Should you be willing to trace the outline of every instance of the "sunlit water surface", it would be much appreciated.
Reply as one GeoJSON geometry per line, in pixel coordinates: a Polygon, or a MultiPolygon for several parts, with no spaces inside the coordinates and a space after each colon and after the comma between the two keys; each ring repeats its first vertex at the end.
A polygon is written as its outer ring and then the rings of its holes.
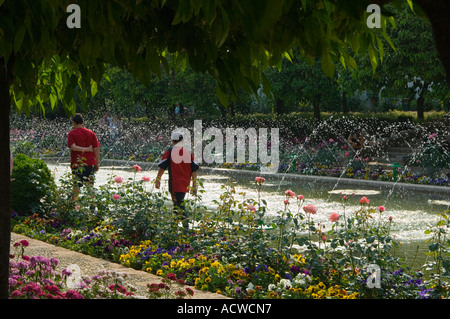
{"type": "MultiPolygon", "coordinates": [[[[381,218],[386,221],[391,215],[393,221],[391,231],[403,244],[402,253],[412,258],[418,246],[420,259],[424,259],[423,253],[426,249],[425,241],[430,237],[423,232],[429,227],[436,224],[438,218],[438,214],[450,208],[450,200],[445,194],[418,192],[386,187],[377,187],[372,185],[349,187],[348,183],[340,186],[339,180],[333,182],[317,180],[305,181],[300,181],[278,175],[266,175],[260,196],[267,201],[267,210],[266,217],[275,216],[286,207],[282,201],[286,199],[285,190],[290,189],[297,195],[304,195],[303,205],[312,204],[317,207],[317,214],[313,215],[314,220],[325,225],[328,230],[333,225],[328,216],[333,212],[344,214],[344,207],[342,197],[347,194],[348,199],[345,209],[345,213],[349,214],[357,210],[360,206],[359,200],[363,195],[370,199],[370,206],[376,209],[381,205],[387,209],[380,215],[376,214],[375,218],[381,218]]],[[[215,208],[214,200],[220,201],[220,196],[225,191],[221,186],[228,183],[230,176],[236,183],[236,199],[241,200],[248,198],[258,199],[258,196],[254,174],[224,174],[222,170],[200,172],[199,177],[203,183],[202,204],[208,207],[215,208]],[[238,193],[245,192],[245,197],[238,193]]],[[[156,176],[156,170],[144,170],[136,172],[128,167],[103,166],[96,174],[95,185],[105,184],[111,177],[120,176],[125,180],[130,179],[141,180],[143,176],[148,176],[153,180],[156,176]]],[[[60,178],[70,172],[68,164],[64,163],[53,164],[49,163],[48,167],[54,174],[57,183],[60,178]]],[[[167,182],[168,174],[163,175],[161,190],[156,190],[149,183],[148,191],[166,191],[168,186],[167,182]]],[[[298,210],[297,200],[292,199],[289,208],[293,213],[298,210]]]]}

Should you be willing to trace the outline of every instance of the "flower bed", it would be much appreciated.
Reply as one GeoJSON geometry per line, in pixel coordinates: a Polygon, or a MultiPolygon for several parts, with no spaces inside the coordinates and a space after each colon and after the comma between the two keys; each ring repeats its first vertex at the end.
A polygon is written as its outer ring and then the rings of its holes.
{"type": "MultiPolygon", "coordinates": [[[[112,176],[110,182],[95,189],[94,196],[85,189],[73,203],[71,193],[55,197],[53,204],[45,208],[46,214],[15,218],[13,231],[71,249],[114,261],[133,268],[172,278],[202,290],[220,293],[235,298],[447,298],[449,294],[446,279],[450,271],[449,248],[444,235],[448,233],[448,212],[441,214],[441,219],[435,227],[425,230],[430,236],[429,246],[431,262],[423,269],[409,269],[394,253],[399,244],[390,231],[393,221],[384,206],[372,207],[369,197],[361,197],[359,210],[352,212],[345,211],[347,196],[343,197],[343,210],[334,212],[329,216],[331,227],[315,221],[315,215],[321,213],[313,204],[305,205],[303,196],[286,189],[283,209],[270,219],[265,216],[267,199],[252,199],[237,191],[238,186],[232,183],[223,185],[223,193],[214,210],[203,207],[195,200],[187,201],[186,208],[192,226],[189,230],[179,227],[179,217],[164,205],[169,194],[154,193],[146,190],[147,179],[126,181],[112,176]]],[[[254,183],[259,193],[264,186],[264,178],[258,176],[254,183]]],[[[164,295],[164,287],[152,286],[153,296],[164,295]]]]}

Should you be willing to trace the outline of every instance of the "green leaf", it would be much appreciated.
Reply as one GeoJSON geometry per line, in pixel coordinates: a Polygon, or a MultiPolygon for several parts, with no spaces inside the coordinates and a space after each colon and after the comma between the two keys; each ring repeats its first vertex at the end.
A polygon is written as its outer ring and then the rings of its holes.
{"type": "Polygon", "coordinates": [[[333,78],[335,71],[335,66],[333,62],[332,58],[329,52],[328,51],[324,51],[321,58],[321,68],[325,75],[329,77],[329,78],[333,78]]]}
{"type": "Polygon", "coordinates": [[[218,98],[220,103],[225,107],[228,107],[228,96],[220,86],[218,85],[216,89],[216,94],[218,98]]]}
{"type": "Polygon", "coordinates": [[[228,36],[229,31],[230,27],[230,23],[228,15],[223,7],[222,9],[221,7],[221,13],[223,21],[223,33],[220,39],[217,43],[217,46],[220,47],[222,46],[228,36]]]}
{"type": "Polygon", "coordinates": [[[373,74],[375,74],[376,69],[378,65],[377,56],[376,52],[372,44],[371,44],[368,46],[369,58],[372,68],[373,74]]]}
{"type": "Polygon", "coordinates": [[[17,31],[14,38],[14,51],[16,54],[19,50],[23,42],[26,31],[26,25],[24,24],[22,24],[17,31]]]}
{"type": "Polygon", "coordinates": [[[92,80],[91,81],[91,95],[94,96],[97,94],[98,90],[98,86],[96,81],[92,80]]]}
{"type": "Polygon", "coordinates": [[[378,37],[376,37],[377,44],[379,56],[380,57],[380,61],[381,63],[383,62],[384,52],[383,44],[380,38],[378,37]]]}
{"type": "Polygon", "coordinates": [[[439,243],[435,243],[430,245],[429,246],[429,250],[432,251],[436,251],[439,247],[439,243]]]}
{"type": "Polygon", "coordinates": [[[306,11],[306,4],[307,0],[301,0],[303,10],[306,11]]]}

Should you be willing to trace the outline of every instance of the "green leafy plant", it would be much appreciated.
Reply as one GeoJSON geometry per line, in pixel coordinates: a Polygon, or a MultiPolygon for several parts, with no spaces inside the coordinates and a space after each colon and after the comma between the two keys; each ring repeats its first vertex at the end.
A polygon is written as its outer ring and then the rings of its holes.
{"type": "Polygon", "coordinates": [[[52,175],[45,162],[39,159],[33,159],[24,154],[17,154],[14,160],[14,164],[11,177],[12,179],[11,185],[12,193],[12,209],[19,213],[27,215],[40,210],[42,203],[40,202],[47,200],[54,190],[56,186],[52,175]]]}

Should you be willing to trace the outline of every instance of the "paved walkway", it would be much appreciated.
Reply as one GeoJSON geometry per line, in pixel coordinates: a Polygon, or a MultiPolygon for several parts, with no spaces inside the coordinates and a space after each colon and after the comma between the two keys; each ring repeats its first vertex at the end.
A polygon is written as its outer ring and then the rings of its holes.
{"type": "MultiPolygon", "coordinates": [[[[42,256],[48,258],[53,257],[59,260],[58,270],[62,270],[72,264],[78,265],[81,271],[81,275],[94,276],[102,269],[109,270],[116,270],[117,272],[126,273],[129,275],[125,282],[130,284],[137,288],[136,295],[146,297],[147,284],[152,283],[161,283],[161,277],[142,271],[135,270],[106,260],[95,258],[91,256],[56,246],[15,233],[11,233],[11,248],[14,243],[24,239],[31,243],[25,250],[25,254],[29,256],[42,256]]],[[[193,299],[230,299],[222,295],[193,289],[194,293],[193,299]]]]}

